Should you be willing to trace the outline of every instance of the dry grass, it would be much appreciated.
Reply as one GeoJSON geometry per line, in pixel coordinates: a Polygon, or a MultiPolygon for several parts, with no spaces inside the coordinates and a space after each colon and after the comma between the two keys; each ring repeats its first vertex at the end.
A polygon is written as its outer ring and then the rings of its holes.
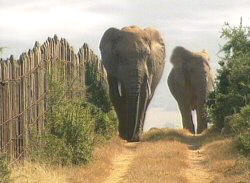
{"type": "Polygon", "coordinates": [[[13,168],[11,176],[11,180],[16,183],[32,183],[38,182],[40,183],[51,182],[58,183],[62,182],[62,183],[66,182],[67,177],[59,171],[57,171],[61,168],[58,168],[54,169],[53,167],[46,165],[39,164],[35,163],[25,162],[24,163],[23,165],[19,165],[13,168]]]}
{"type": "Polygon", "coordinates": [[[46,165],[25,162],[24,165],[19,165],[14,168],[11,177],[14,183],[21,183],[25,182],[30,183],[58,183],[78,183],[82,182],[95,183],[103,182],[118,169],[114,164],[115,159],[119,160],[119,156],[126,155],[134,157],[132,158],[124,158],[129,160],[128,166],[121,175],[124,175],[120,182],[129,183],[135,182],[152,183],[177,182],[184,183],[197,181],[198,174],[196,170],[201,171],[200,176],[205,175],[208,177],[204,183],[208,182],[219,183],[237,182],[246,183],[250,181],[250,157],[246,158],[238,153],[237,146],[232,137],[225,137],[221,136],[216,132],[212,130],[208,130],[201,135],[195,136],[184,130],[154,129],[144,135],[141,143],[134,145],[127,143],[117,138],[106,144],[95,148],[94,159],[91,163],[85,166],[65,167],[54,167],[46,165]],[[191,173],[191,178],[187,175],[191,173]],[[192,156],[190,159],[190,152],[192,156]]]}
{"type": "Polygon", "coordinates": [[[170,142],[158,141],[156,142],[146,142],[140,145],[137,150],[137,156],[135,159],[126,175],[126,182],[149,183],[153,182],[155,183],[160,182],[158,183],[171,182],[183,182],[183,183],[187,182],[186,178],[180,173],[188,166],[185,162],[186,150],[187,147],[183,144],[177,141],[170,142]]]}
{"type": "Polygon", "coordinates": [[[185,159],[187,151],[187,146],[184,144],[176,140],[172,140],[175,138],[178,138],[178,135],[184,135],[187,131],[165,130],[156,129],[158,130],[152,130],[144,135],[143,142],[137,146],[135,153],[136,153],[136,157],[131,165],[129,170],[124,178],[124,182],[131,182],[141,183],[139,182],[148,183],[152,183],[176,182],[180,182],[184,183],[188,181],[182,174],[182,172],[187,166],[185,159]],[[166,141],[166,138],[170,138],[172,141],[166,141]],[[172,133],[176,135],[168,135],[172,133]]]}
{"type": "MultiPolygon", "coordinates": [[[[188,169],[194,167],[201,170],[201,177],[204,172],[208,175],[207,181],[203,181],[201,182],[226,183],[231,182],[248,183],[250,179],[250,159],[240,155],[238,151],[235,143],[230,136],[221,136],[219,133],[212,129],[207,130],[201,135],[197,135],[195,136],[184,130],[154,129],[144,135],[143,142],[137,149],[138,155],[126,176],[128,178],[126,182],[178,182],[182,183],[189,182],[193,182],[188,175],[184,173],[188,169]],[[189,164],[193,162],[188,157],[189,152],[194,153],[198,152],[197,155],[202,157],[195,158],[196,161],[194,166],[189,164]]],[[[199,182],[198,172],[196,170],[195,178],[194,176],[195,182],[199,182]]]]}
{"type": "Polygon", "coordinates": [[[102,146],[97,147],[94,153],[94,160],[86,166],[62,167],[57,166],[57,167],[26,162],[22,165],[18,165],[14,167],[11,176],[11,180],[15,183],[57,183],[79,183],[86,182],[91,183],[100,182],[104,181],[109,174],[111,170],[112,166],[112,159],[116,156],[120,154],[124,149],[124,141],[120,140],[119,138],[115,138],[115,139],[108,143],[102,146]]]}
{"type": "Polygon", "coordinates": [[[203,163],[212,174],[215,174],[215,177],[213,181],[215,183],[226,183],[230,182],[245,183],[250,182],[250,158],[244,157],[240,155],[237,149],[237,145],[232,138],[225,138],[225,139],[212,142],[204,146],[204,152],[206,161],[203,163]]]}

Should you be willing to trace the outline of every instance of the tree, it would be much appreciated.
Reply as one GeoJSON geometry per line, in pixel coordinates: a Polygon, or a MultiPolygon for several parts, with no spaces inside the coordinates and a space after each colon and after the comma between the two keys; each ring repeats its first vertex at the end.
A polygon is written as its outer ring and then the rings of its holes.
{"type": "Polygon", "coordinates": [[[250,104],[250,52],[250,40],[248,40],[248,28],[243,26],[241,21],[239,27],[232,27],[226,22],[222,30],[221,37],[227,41],[221,48],[221,52],[225,54],[221,59],[219,63],[221,67],[218,71],[217,84],[215,91],[210,94],[208,102],[208,110],[211,117],[216,127],[220,129],[227,125],[228,119],[231,115],[235,114],[240,112],[241,108],[249,104],[250,104]]]}

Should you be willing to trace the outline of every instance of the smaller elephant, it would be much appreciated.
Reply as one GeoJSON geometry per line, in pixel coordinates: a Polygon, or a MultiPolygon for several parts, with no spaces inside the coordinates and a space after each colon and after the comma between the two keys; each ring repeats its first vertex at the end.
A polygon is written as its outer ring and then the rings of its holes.
{"type": "Polygon", "coordinates": [[[194,123],[193,125],[192,111],[196,109],[197,119],[197,132],[198,134],[207,129],[207,115],[205,109],[205,104],[207,95],[214,89],[214,83],[215,77],[214,72],[210,64],[210,58],[207,51],[204,50],[200,52],[196,53],[190,51],[182,47],[176,47],[171,55],[170,62],[174,65],[168,77],[168,85],[171,92],[177,102],[182,116],[182,120],[183,128],[188,129],[191,133],[195,133],[194,123]]]}

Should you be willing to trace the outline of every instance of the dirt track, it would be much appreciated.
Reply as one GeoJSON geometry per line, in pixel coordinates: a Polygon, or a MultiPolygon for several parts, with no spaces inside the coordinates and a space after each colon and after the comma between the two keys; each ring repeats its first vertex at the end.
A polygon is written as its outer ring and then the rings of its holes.
{"type": "Polygon", "coordinates": [[[204,156],[202,153],[202,149],[195,150],[189,149],[188,152],[188,160],[187,158],[188,167],[189,168],[185,169],[185,176],[190,183],[207,183],[212,181],[213,179],[209,173],[208,170],[205,169],[204,164],[204,156]]]}
{"type": "MultiPolygon", "coordinates": [[[[186,156],[182,158],[186,165],[184,169],[180,171],[180,175],[182,179],[169,178],[169,173],[165,173],[165,177],[159,177],[161,183],[163,179],[166,183],[170,181],[184,183],[208,183],[212,181],[213,177],[209,173],[209,171],[205,168],[204,163],[205,159],[201,149],[199,147],[194,141],[188,144],[183,144],[186,146],[185,151],[186,156]]],[[[130,178],[127,178],[128,172],[134,162],[138,157],[138,152],[145,151],[140,144],[127,143],[125,146],[128,147],[121,154],[113,159],[113,167],[109,177],[105,181],[105,183],[137,182],[139,180],[134,180],[130,178]],[[133,147],[135,148],[128,148],[133,147]]],[[[148,169],[139,168],[135,171],[147,172],[148,169]]],[[[165,141],[163,146],[169,146],[171,142],[165,141]]],[[[169,166],[169,170],[162,170],[166,172],[171,172],[172,166],[169,166]]],[[[156,145],[155,149],[151,149],[151,151],[159,152],[156,145]]],[[[144,183],[145,181],[139,181],[144,183]]],[[[164,163],[164,160],[161,161],[164,163]]],[[[168,152],[164,152],[167,154],[168,152]]],[[[167,167],[162,167],[165,168],[167,167]]]]}
{"type": "Polygon", "coordinates": [[[136,155],[135,150],[134,150],[129,147],[133,147],[132,148],[137,146],[137,143],[129,143],[125,144],[126,150],[125,150],[118,156],[114,158],[112,163],[113,165],[113,167],[110,176],[106,179],[104,183],[119,183],[123,181],[124,180],[123,177],[124,177],[126,173],[129,168],[129,167],[136,155]]]}

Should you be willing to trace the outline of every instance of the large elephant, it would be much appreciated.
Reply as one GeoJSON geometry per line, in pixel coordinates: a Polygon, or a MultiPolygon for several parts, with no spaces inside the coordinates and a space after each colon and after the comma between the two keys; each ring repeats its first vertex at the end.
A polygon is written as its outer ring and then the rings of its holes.
{"type": "Polygon", "coordinates": [[[108,79],[110,96],[119,120],[119,133],[120,137],[128,141],[139,141],[143,128],[147,108],[154,94],[156,88],[161,78],[165,63],[165,45],[159,32],[152,28],[141,29],[140,27],[134,26],[125,27],[120,30],[115,28],[110,28],[104,33],[99,46],[101,53],[103,63],[106,70],[108,79]]]}
{"type": "Polygon", "coordinates": [[[210,59],[208,53],[204,50],[200,52],[196,53],[190,51],[182,47],[176,47],[171,55],[170,62],[174,65],[168,77],[168,85],[171,92],[177,101],[182,117],[182,123],[184,128],[187,129],[193,133],[195,132],[192,115],[192,110],[196,110],[197,118],[197,133],[200,133],[206,129],[207,129],[207,115],[205,111],[205,106],[206,98],[209,92],[213,90],[214,86],[214,80],[215,76],[212,68],[210,64],[210,59]]]}

